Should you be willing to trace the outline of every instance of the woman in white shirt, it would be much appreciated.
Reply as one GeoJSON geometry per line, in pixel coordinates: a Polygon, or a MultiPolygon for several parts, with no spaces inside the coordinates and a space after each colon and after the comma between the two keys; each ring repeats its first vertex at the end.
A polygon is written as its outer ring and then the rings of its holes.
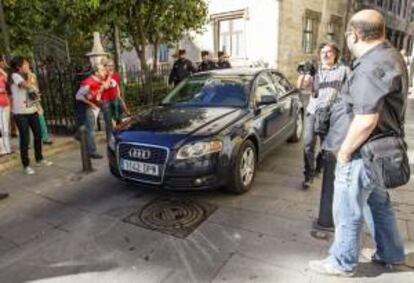
{"type": "Polygon", "coordinates": [[[24,172],[29,175],[36,173],[30,166],[30,161],[28,151],[30,136],[29,129],[32,131],[34,139],[34,146],[36,165],[50,166],[54,163],[43,159],[42,150],[42,140],[40,126],[38,117],[37,108],[35,104],[38,98],[33,86],[28,78],[28,75],[30,71],[29,62],[23,57],[14,57],[11,63],[12,72],[11,77],[12,111],[19,131],[20,143],[20,154],[24,172]]]}

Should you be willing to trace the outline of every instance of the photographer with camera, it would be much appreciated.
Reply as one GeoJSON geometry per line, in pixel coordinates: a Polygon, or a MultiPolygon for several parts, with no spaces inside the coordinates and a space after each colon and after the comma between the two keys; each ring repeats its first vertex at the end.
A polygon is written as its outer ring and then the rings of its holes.
{"type": "Polygon", "coordinates": [[[322,163],[323,153],[319,153],[316,162],[316,169],[315,166],[315,149],[317,137],[319,137],[321,145],[328,130],[331,107],[339,98],[338,95],[349,73],[349,68],[338,63],[340,52],[336,44],[332,43],[323,43],[319,49],[320,63],[316,71],[305,64],[303,69],[304,73],[300,75],[298,82],[302,82],[299,88],[304,89],[311,88],[311,95],[309,103],[306,110],[305,120],[304,143],[304,177],[303,188],[306,189],[310,187],[314,178],[322,169],[322,163]],[[309,76],[313,77],[312,84],[309,83],[309,76]]]}

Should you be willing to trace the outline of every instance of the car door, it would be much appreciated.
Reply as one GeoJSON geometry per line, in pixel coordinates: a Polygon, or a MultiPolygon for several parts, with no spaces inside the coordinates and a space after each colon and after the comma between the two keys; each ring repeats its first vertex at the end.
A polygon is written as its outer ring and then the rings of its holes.
{"type": "Polygon", "coordinates": [[[273,71],[271,74],[274,85],[277,92],[278,98],[278,102],[281,109],[280,109],[282,117],[282,123],[281,121],[282,126],[280,134],[284,136],[285,135],[290,135],[291,131],[294,126],[295,118],[295,114],[296,114],[293,110],[292,106],[294,105],[294,98],[291,94],[294,89],[283,75],[278,72],[273,71]]]}
{"type": "Polygon", "coordinates": [[[253,99],[255,107],[256,118],[260,123],[261,126],[260,130],[260,134],[262,142],[262,147],[263,151],[270,150],[274,145],[279,143],[277,139],[276,140],[277,135],[283,126],[283,108],[278,102],[265,105],[258,105],[264,96],[272,96],[278,101],[279,97],[271,76],[270,72],[263,72],[257,76],[254,84],[253,95],[253,99]]]}

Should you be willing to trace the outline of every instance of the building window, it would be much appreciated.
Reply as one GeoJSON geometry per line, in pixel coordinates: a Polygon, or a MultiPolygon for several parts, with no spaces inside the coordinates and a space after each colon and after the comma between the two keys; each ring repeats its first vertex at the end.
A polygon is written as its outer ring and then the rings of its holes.
{"type": "Polygon", "coordinates": [[[398,0],[397,6],[396,9],[396,14],[399,16],[401,13],[401,8],[403,7],[401,7],[403,3],[402,4],[402,0],[398,0]]]}
{"type": "Polygon", "coordinates": [[[230,57],[235,58],[246,58],[246,45],[245,22],[248,16],[248,9],[243,9],[244,10],[231,11],[213,15],[212,14],[211,19],[214,25],[214,50],[216,54],[219,51],[223,51],[227,53],[230,57]]]}
{"type": "Polygon", "coordinates": [[[394,1],[392,0],[388,0],[388,10],[392,12],[393,11],[393,7],[394,1]]]}
{"type": "Polygon", "coordinates": [[[342,27],[342,18],[331,14],[330,21],[327,26],[327,38],[332,41],[336,42],[338,45],[340,42],[340,36],[344,33],[341,31],[342,27]]]}
{"type": "Polygon", "coordinates": [[[414,4],[411,9],[411,13],[410,18],[411,18],[411,22],[414,22],[414,4]]]}
{"type": "Polygon", "coordinates": [[[245,43],[243,39],[244,29],[244,18],[236,18],[238,19],[224,20],[219,21],[218,41],[219,50],[224,52],[229,55],[233,58],[240,58],[244,57],[243,51],[245,48],[245,43]]]}
{"type": "Polygon", "coordinates": [[[320,20],[320,13],[314,11],[308,10],[306,10],[304,18],[303,28],[303,32],[302,45],[304,53],[311,53],[315,50],[317,43],[318,32],[320,20]]]}
{"type": "Polygon", "coordinates": [[[166,44],[162,44],[160,45],[159,54],[159,61],[162,62],[168,62],[169,56],[169,49],[167,45],[166,44]]]}

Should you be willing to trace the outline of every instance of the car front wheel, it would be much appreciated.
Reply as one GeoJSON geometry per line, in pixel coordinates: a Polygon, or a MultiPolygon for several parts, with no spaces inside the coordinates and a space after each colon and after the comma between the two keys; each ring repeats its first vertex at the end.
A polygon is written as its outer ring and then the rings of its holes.
{"type": "Polygon", "coordinates": [[[236,159],[235,165],[232,171],[231,180],[230,184],[227,188],[228,191],[239,194],[245,193],[247,191],[251,188],[255,176],[256,170],[257,153],[255,146],[250,140],[246,140],[242,145],[236,159]]]}

